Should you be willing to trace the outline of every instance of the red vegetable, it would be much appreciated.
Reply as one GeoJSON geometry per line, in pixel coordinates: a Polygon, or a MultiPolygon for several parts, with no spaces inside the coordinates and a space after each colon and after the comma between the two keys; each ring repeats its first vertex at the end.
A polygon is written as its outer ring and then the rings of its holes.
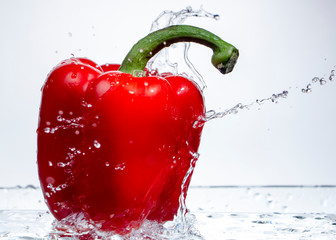
{"type": "MultiPolygon", "coordinates": [[[[182,182],[192,162],[197,159],[197,151],[200,141],[202,125],[196,126],[195,123],[204,117],[205,110],[202,93],[195,83],[185,77],[168,74],[164,76],[132,76],[145,68],[147,61],[162,48],[179,41],[194,41],[210,47],[215,51],[211,62],[223,73],[231,72],[238,56],[238,51],[231,45],[203,29],[183,25],[166,28],[150,34],[135,45],[126,57],[122,65],[109,65],[99,66],[88,59],[76,58],[66,60],[55,67],[48,76],[42,90],[42,97],[38,130],[38,164],[39,176],[44,196],[51,212],[58,220],[80,213],[97,228],[122,234],[140,226],[145,218],[162,222],[173,219],[178,209],[182,182]]],[[[185,191],[189,186],[190,177],[185,185],[185,191]]]]}

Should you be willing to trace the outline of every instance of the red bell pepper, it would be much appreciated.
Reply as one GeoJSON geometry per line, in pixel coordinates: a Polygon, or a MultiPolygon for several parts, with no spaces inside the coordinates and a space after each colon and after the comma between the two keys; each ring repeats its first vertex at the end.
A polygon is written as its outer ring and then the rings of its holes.
{"type": "MultiPolygon", "coordinates": [[[[107,65],[99,66],[90,60],[82,58],[71,58],[60,63],[50,72],[43,87],[38,128],[38,167],[39,177],[45,199],[52,214],[59,220],[81,213],[97,228],[104,231],[113,231],[120,234],[125,234],[141,225],[145,218],[162,222],[173,219],[178,210],[182,182],[191,164],[195,163],[203,124],[194,124],[205,116],[205,108],[202,92],[194,82],[184,77],[172,74],[141,76],[137,76],[137,72],[143,71],[148,60],[161,49],[177,42],[184,41],[196,42],[212,48],[214,52],[211,63],[224,74],[230,72],[235,64],[238,56],[237,49],[206,30],[189,26],[180,25],[166,28],[150,34],[135,44],[121,65],[107,65]]],[[[184,187],[185,192],[189,185],[190,177],[184,187]]]]}

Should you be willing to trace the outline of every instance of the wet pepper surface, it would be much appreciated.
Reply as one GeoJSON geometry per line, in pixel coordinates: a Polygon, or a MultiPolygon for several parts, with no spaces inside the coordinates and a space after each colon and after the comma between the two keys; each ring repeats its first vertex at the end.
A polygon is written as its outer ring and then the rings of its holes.
{"type": "Polygon", "coordinates": [[[167,28],[153,33],[138,42],[131,50],[121,65],[116,64],[99,66],[92,61],[84,58],[71,58],[60,63],[50,72],[43,87],[38,130],[38,166],[40,182],[48,207],[57,220],[61,220],[80,213],[98,229],[124,234],[141,225],[145,219],[162,222],[173,219],[179,209],[179,197],[186,192],[190,181],[191,173],[181,189],[182,183],[190,167],[194,165],[198,157],[197,151],[199,146],[204,119],[205,109],[202,92],[194,82],[184,77],[172,74],[139,76],[133,73],[140,71],[145,75],[145,67],[148,60],[161,49],[179,41],[191,41],[210,46],[214,52],[212,64],[223,73],[231,72],[239,53],[234,47],[205,30],[189,26],[180,25],[167,28]]]}

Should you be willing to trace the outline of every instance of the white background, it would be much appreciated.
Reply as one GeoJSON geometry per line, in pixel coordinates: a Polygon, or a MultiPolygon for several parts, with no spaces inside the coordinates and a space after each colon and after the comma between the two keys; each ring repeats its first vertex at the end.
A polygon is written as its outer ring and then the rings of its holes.
{"type": "Polygon", "coordinates": [[[288,89],[290,95],[285,99],[280,99],[277,104],[269,101],[262,105],[255,104],[248,110],[206,123],[199,151],[201,155],[192,180],[192,185],[287,185],[336,184],[335,170],[336,166],[335,147],[336,125],[336,80],[323,86],[314,83],[312,93],[304,94],[300,91],[315,77],[329,77],[331,70],[336,69],[336,0],[312,0],[292,1],[288,0],[266,1],[219,0],[193,1],[174,0],[166,1],[115,1],[109,0],[73,1],[1,0],[0,5],[0,82],[0,186],[38,185],[36,158],[36,131],[41,93],[40,89],[48,73],[58,62],[72,56],[87,57],[98,63],[120,63],[133,44],[148,33],[152,22],[163,10],[178,11],[190,5],[195,11],[202,5],[205,10],[221,15],[220,20],[190,18],[186,23],[208,29],[234,45],[240,50],[240,57],[236,67],[230,75],[222,76],[210,63],[211,51],[203,46],[192,45],[189,57],[203,77],[208,86],[204,93],[208,110],[223,111],[239,103],[248,104],[288,89]]]}

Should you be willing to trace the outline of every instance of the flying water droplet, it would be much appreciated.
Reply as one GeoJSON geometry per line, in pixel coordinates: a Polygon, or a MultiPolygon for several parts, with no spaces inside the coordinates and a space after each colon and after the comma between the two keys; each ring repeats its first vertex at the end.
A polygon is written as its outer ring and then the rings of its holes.
{"type": "Polygon", "coordinates": [[[319,81],[320,85],[324,85],[328,82],[323,78],[321,78],[319,81]]]}
{"type": "Polygon", "coordinates": [[[302,90],[302,93],[309,93],[312,91],[312,87],[311,84],[309,84],[305,87],[307,88],[302,88],[301,92],[302,90]]]}
{"type": "Polygon", "coordinates": [[[329,79],[330,81],[334,81],[335,77],[335,70],[332,70],[330,74],[329,79]]]}

